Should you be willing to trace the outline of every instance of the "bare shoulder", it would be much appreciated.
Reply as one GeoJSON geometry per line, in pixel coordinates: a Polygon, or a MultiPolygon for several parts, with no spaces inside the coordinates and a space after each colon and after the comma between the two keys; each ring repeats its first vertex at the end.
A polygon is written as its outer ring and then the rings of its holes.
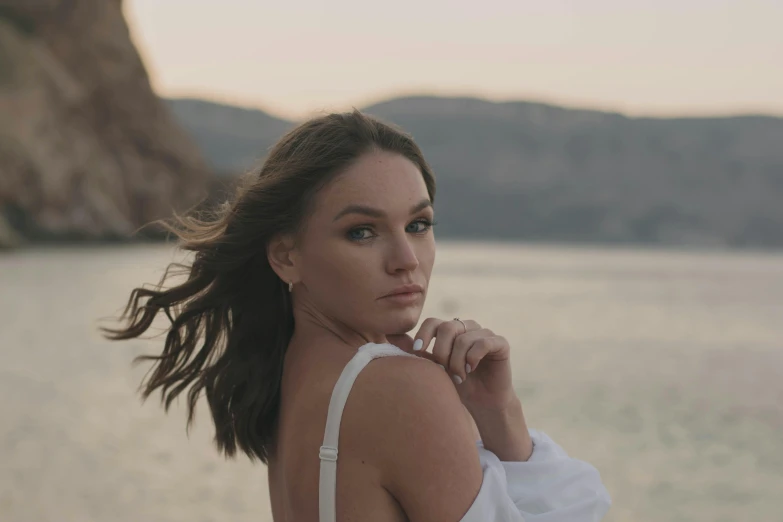
{"type": "Polygon", "coordinates": [[[450,378],[438,365],[425,359],[399,356],[376,359],[367,366],[358,377],[355,386],[358,392],[350,397],[351,425],[363,433],[364,451],[378,469],[382,485],[397,499],[411,521],[424,520],[459,520],[469,508],[481,488],[482,474],[473,428],[450,378]]]}

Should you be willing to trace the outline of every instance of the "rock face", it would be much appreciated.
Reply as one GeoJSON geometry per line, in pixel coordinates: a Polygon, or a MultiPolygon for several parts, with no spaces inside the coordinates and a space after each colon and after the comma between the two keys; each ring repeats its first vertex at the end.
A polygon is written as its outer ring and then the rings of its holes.
{"type": "Polygon", "coordinates": [[[122,13],[121,0],[0,0],[0,245],[26,239],[91,239],[131,237],[140,226],[194,204],[203,196],[209,170],[198,149],[151,88],[146,70],[133,44],[122,13]]]}

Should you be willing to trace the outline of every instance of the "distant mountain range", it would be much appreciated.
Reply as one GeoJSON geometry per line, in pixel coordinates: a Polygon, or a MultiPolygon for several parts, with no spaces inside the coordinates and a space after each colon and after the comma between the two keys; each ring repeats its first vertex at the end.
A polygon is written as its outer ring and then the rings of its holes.
{"type": "MultiPolygon", "coordinates": [[[[439,237],[491,240],[516,240],[597,243],[634,243],[710,247],[783,248],[783,118],[756,116],[663,119],[632,118],[616,113],[571,109],[530,102],[497,103],[469,98],[406,97],[367,107],[362,110],[399,125],[414,136],[436,173],[438,185],[436,204],[439,237]]],[[[195,99],[166,100],[182,125],[188,130],[217,170],[229,174],[244,171],[262,159],[271,145],[296,123],[275,118],[259,110],[239,108],[195,99]]]]}

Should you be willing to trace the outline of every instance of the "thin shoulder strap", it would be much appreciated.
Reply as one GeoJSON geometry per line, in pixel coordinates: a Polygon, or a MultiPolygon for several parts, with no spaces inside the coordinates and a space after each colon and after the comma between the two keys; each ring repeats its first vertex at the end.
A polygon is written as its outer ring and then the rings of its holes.
{"type": "Polygon", "coordinates": [[[333,390],[329,405],[323,444],[320,449],[319,455],[320,461],[319,504],[319,522],[336,522],[336,477],[338,450],[339,429],[343,410],[352,387],[358,375],[371,360],[380,357],[399,355],[415,356],[389,344],[369,344],[361,347],[344,369],[339,378],[333,390]]]}

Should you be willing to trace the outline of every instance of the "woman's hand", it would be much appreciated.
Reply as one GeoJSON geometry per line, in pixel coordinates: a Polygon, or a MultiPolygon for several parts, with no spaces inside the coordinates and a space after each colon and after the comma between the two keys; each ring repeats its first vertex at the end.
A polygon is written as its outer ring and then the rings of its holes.
{"type": "Polygon", "coordinates": [[[406,335],[387,336],[388,341],[407,351],[438,363],[451,375],[461,401],[474,421],[485,448],[494,453],[503,461],[527,461],[533,450],[533,443],[527,427],[521,405],[514,391],[510,360],[510,347],[504,338],[470,320],[459,320],[445,321],[434,318],[427,318],[413,339],[406,335]],[[431,354],[426,350],[435,338],[431,354]]]}
{"type": "Polygon", "coordinates": [[[435,318],[428,318],[422,324],[415,336],[412,345],[409,336],[391,336],[389,341],[417,355],[431,360],[443,366],[452,378],[463,404],[471,411],[502,411],[514,404],[517,399],[513,386],[510,357],[510,348],[506,339],[470,320],[461,321],[457,320],[446,321],[435,318]],[[431,353],[427,351],[433,339],[435,340],[431,353]]]}

